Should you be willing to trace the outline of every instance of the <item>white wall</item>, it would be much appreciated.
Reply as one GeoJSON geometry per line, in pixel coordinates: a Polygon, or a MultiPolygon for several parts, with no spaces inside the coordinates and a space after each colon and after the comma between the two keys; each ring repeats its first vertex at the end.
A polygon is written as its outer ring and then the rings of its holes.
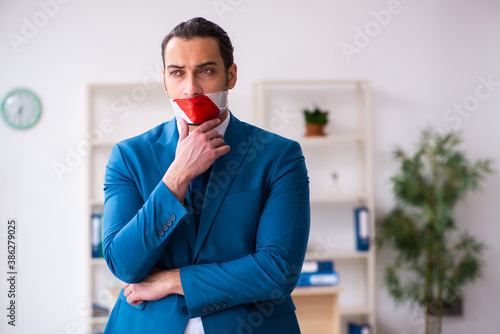
{"type": "MultiPolygon", "coordinates": [[[[82,140],[85,126],[85,88],[88,83],[105,82],[138,82],[160,65],[160,44],[164,35],[177,23],[194,16],[204,16],[218,23],[229,32],[235,46],[235,55],[239,70],[238,86],[231,94],[232,109],[243,120],[252,120],[251,88],[254,81],[265,79],[318,79],[364,78],[372,80],[374,113],[375,187],[378,216],[385,214],[393,204],[388,179],[395,167],[391,160],[391,151],[397,144],[410,149],[424,125],[430,124],[448,131],[455,126],[463,132],[465,140],[463,147],[471,158],[492,157],[500,161],[500,134],[497,130],[500,119],[500,85],[496,85],[488,98],[481,100],[468,117],[451,114],[444,118],[446,110],[454,104],[472,100],[479,77],[500,81],[500,45],[497,40],[500,29],[500,1],[461,1],[401,0],[397,12],[348,63],[338,46],[343,41],[353,45],[356,27],[363,29],[375,19],[371,13],[388,7],[389,0],[365,1],[290,0],[272,3],[264,0],[122,1],[72,0],[51,9],[53,13],[44,23],[42,5],[56,0],[0,1],[0,95],[4,96],[10,89],[21,86],[33,89],[42,99],[44,113],[39,123],[28,131],[15,131],[0,121],[1,172],[0,177],[0,233],[5,233],[7,218],[18,218],[18,316],[15,330],[6,324],[6,279],[0,279],[0,333],[75,333],[84,325],[83,311],[88,304],[83,288],[86,283],[86,244],[85,161],[58,180],[51,166],[54,161],[63,163],[69,148],[74,148],[82,140]],[[23,26],[34,18],[42,27],[29,31],[24,28],[25,44],[18,45],[17,52],[8,38],[10,32],[23,36],[23,26]],[[215,6],[226,3],[225,12],[218,13],[215,6]]],[[[500,270],[497,265],[500,246],[496,239],[500,230],[495,210],[499,197],[500,175],[489,177],[483,192],[469,197],[456,211],[458,223],[488,244],[484,277],[465,290],[465,315],[461,318],[445,321],[445,333],[493,333],[500,306],[500,270]]],[[[398,334],[422,333],[421,314],[406,307],[396,309],[383,288],[377,294],[379,333],[398,334]]],[[[390,261],[390,252],[384,251],[378,257],[378,285],[382,276],[382,267],[390,261]]],[[[0,267],[5,269],[5,239],[2,239],[0,267]]]]}

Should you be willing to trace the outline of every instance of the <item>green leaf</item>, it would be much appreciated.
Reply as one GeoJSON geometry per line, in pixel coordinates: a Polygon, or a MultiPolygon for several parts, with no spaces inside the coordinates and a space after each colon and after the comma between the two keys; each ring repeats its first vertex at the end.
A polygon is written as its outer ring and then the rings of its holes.
{"type": "Polygon", "coordinates": [[[305,109],[303,111],[304,115],[306,124],[326,124],[328,121],[327,117],[328,113],[328,111],[323,111],[318,108],[320,107],[314,107],[316,108],[312,111],[305,109]]]}

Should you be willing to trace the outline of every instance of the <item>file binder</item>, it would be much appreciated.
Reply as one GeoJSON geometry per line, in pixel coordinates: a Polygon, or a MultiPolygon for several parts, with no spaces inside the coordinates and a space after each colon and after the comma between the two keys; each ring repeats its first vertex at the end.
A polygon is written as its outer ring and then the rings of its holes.
{"type": "Polygon", "coordinates": [[[348,333],[351,334],[371,334],[371,329],[369,325],[367,324],[359,324],[350,322],[348,326],[349,326],[349,330],[348,333]]]}
{"type": "Polygon", "coordinates": [[[358,251],[368,251],[370,242],[370,225],[369,212],[367,207],[357,207],[354,211],[355,218],[356,236],[356,246],[358,251]]]}
{"type": "Polygon", "coordinates": [[[92,258],[101,258],[103,257],[102,246],[102,239],[101,235],[102,227],[102,216],[101,214],[93,213],[91,219],[91,240],[92,254],[92,258]]]}
{"type": "Polygon", "coordinates": [[[337,272],[333,271],[331,272],[327,272],[305,273],[301,273],[297,282],[297,286],[330,286],[339,284],[339,276],[337,272]]]}
{"type": "Polygon", "coordinates": [[[331,272],[334,270],[334,266],[333,261],[327,260],[322,261],[312,260],[305,260],[303,264],[301,272],[307,273],[320,272],[331,272]]]}

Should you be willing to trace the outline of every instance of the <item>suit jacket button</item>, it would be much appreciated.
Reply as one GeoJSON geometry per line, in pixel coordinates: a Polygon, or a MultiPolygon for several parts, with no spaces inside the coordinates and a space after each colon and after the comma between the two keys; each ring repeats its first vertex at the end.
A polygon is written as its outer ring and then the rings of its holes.
{"type": "Polygon", "coordinates": [[[166,225],[169,227],[171,227],[173,225],[173,221],[169,219],[169,220],[166,221],[166,225]]]}
{"type": "Polygon", "coordinates": [[[158,232],[159,236],[164,236],[165,234],[166,233],[162,230],[164,229],[161,230],[158,232]]]}
{"type": "Polygon", "coordinates": [[[167,231],[169,230],[169,226],[167,225],[163,225],[162,228],[162,230],[166,232],[167,231]]]}
{"type": "Polygon", "coordinates": [[[170,220],[175,221],[176,219],[176,215],[175,214],[171,214],[170,216],[170,220]]]}
{"type": "Polygon", "coordinates": [[[207,308],[208,311],[213,311],[214,309],[215,308],[211,305],[207,306],[207,308]]]}
{"type": "Polygon", "coordinates": [[[200,310],[202,313],[206,313],[207,312],[207,308],[204,306],[203,305],[200,309],[200,310]]]}
{"type": "Polygon", "coordinates": [[[221,302],[220,305],[223,309],[224,308],[227,306],[227,303],[223,302],[221,302]]]}
{"type": "Polygon", "coordinates": [[[182,308],[182,312],[187,315],[189,314],[187,307],[188,306],[183,306],[182,308]]]}
{"type": "Polygon", "coordinates": [[[213,305],[214,309],[216,309],[216,310],[220,308],[220,304],[216,303],[213,305]]]}

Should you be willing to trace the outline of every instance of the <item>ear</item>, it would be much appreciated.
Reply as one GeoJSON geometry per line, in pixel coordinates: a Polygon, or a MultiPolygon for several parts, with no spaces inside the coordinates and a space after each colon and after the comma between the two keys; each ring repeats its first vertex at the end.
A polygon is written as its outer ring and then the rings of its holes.
{"type": "Polygon", "coordinates": [[[163,76],[163,85],[164,89],[168,96],[168,93],[166,85],[165,71],[163,68],[162,72],[163,76]]]}
{"type": "Polygon", "coordinates": [[[237,65],[234,63],[229,67],[228,72],[228,76],[229,82],[228,89],[233,89],[236,84],[237,78],[237,65]]]}

